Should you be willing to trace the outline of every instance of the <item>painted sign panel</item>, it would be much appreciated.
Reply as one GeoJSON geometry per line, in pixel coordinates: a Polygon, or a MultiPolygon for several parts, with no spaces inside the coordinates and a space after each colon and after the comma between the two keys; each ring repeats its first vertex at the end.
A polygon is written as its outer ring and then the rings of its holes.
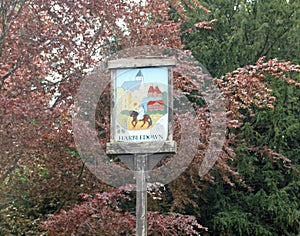
{"type": "Polygon", "coordinates": [[[115,142],[136,142],[159,141],[163,141],[167,140],[168,134],[168,76],[169,74],[168,67],[152,67],[154,68],[121,69],[117,69],[115,75],[115,130],[115,142]]]}

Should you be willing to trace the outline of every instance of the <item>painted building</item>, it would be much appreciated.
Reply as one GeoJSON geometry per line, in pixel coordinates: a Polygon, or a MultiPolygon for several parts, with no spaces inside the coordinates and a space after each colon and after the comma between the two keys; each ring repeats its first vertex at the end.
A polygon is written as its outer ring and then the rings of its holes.
{"type": "Polygon", "coordinates": [[[164,101],[162,100],[156,100],[154,101],[149,101],[147,104],[147,109],[149,112],[160,111],[164,111],[164,101]]]}
{"type": "Polygon", "coordinates": [[[135,78],[135,80],[130,81],[126,81],[122,84],[121,88],[123,89],[123,94],[122,92],[121,98],[119,102],[120,104],[121,110],[128,110],[137,109],[140,104],[140,99],[141,93],[144,93],[144,78],[142,73],[140,69],[135,78]]]}
{"type": "Polygon", "coordinates": [[[148,97],[152,97],[155,98],[159,97],[160,98],[162,97],[162,93],[158,86],[155,86],[155,87],[151,85],[148,90],[148,97]]]}

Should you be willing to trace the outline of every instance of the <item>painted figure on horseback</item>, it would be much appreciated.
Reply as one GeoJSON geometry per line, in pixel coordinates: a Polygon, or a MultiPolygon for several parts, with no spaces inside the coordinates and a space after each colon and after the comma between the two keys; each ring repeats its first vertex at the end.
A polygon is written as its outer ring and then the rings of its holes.
{"type": "Polygon", "coordinates": [[[139,109],[139,111],[130,111],[130,117],[132,117],[133,118],[131,122],[132,126],[135,128],[137,124],[139,121],[143,121],[143,125],[142,123],[141,128],[143,128],[146,123],[148,123],[148,127],[146,128],[148,128],[152,125],[152,121],[151,117],[147,114],[144,113],[144,109],[143,111],[139,109]]]}

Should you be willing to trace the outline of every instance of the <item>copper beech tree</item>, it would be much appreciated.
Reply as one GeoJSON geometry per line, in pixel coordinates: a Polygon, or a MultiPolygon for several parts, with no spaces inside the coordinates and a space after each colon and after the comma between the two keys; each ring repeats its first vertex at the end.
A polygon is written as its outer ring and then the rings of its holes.
{"type": "Polygon", "coordinates": [[[1,185],[1,233],[22,233],[36,227],[35,220],[39,218],[41,214],[55,212],[71,204],[69,200],[76,199],[76,195],[81,192],[90,192],[101,191],[108,188],[85,170],[73,147],[70,108],[80,83],[87,71],[100,62],[102,58],[122,48],[128,48],[145,44],[182,48],[180,40],[180,22],[172,22],[168,16],[169,6],[173,5],[184,21],[184,9],[180,1],[173,1],[162,3],[158,1],[152,1],[146,4],[140,4],[129,1],[46,1],[6,0],[1,2],[0,73],[0,81],[1,90],[0,105],[3,112],[1,119],[1,169],[0,173],[1,185]]]}
{"type": "MultiPolygon", "coordinates": [[[[96,194],[94,199],[82,194],[85,202],[69,211],[54,215],[43,224],[44,228],[53,232],[68,232],[77,222],[70,218],[74,214],[79,215],[86,220],[78,226],[81,230],[90,227],[91,232],[99,228],[97,219],[106,220],[111,217],[124,217],[124,221],[112,222],[117,224],[126,223],[133,227],[133,216],[119,208],[116,197],[125,198],[127,190],[110,189],[101,183],[87,171],[76,153],[72,136],[71,111],[73,100],[81,81],[87,73],[107,56],[122,49],[145,45],[156,45],[173,48],[184,49],[181,40],[181,23],[188,20],[183,6],[210,14],[209,10],[199,4],[197,0],[189,1],[171,0],[162,2],[157,0],[140,3],[122,0],[110,1],[22,0],[5,0],[0,2],[0,105],[2,112],[0,127],[0,164],[1,198],[0,203],[5,212],[14,211],[12,205],[27,202],[32,209],[29,217],[23,204],[19,204],[19,210],[27,213],[17,215],[25,220],[18,227],[27,227],[34,218],[38,219],[45,213],[56,213],[64,207],[72,206],[79,192],[94,192],[106,190],[109,192],[96,194]],[[175,22],[169,17],[170,8],[178,13],[178,18],[175,22]],[[107,197],[116,203],[111,206],[107,206],[107,197]],[[60,227],[67,222],[71,223],[66,227],[60,227]],[[93,211],[94,205],[101,209],[93,211]],[[106,210],[107,214],[99,213],[106,210]]],[[[272,108],[274,100],[263,77],[268,74],[298,86],[297,82],[284,75],[289,72],[299,72],[299,67],[288,62],[283,63],[275,60],[265,61],[261,57],[256,65],[246,66],[215,80],[224,94],[228,111],[228,126],[232,128],[241,126],[244,118],[241,110],[248,109],[251,114],[251,105],[272,108]]],[[[200,139],[204,145],[199,148],[191,168],[171,185],[174,198],[174,209],[189,200],[190,189],[187,182],[192,181],[197,187],[196,174],[203,158],[203,152],[209,140],[210,128],[209,112],[205,106],[199,106],[197,98],[201,99],[201,94],[196,95],[192,93],[195,89],[191,78],[185,78],[175,73],[174,87],[182,89],[194,101],[197,111],[201,133],[200,139]]],[[[149,215],[152,228],[171,235],[176,229],[191,235],[204,229],[194,218],[173,214],[163,216],[153,212],[149,215]],[[195,228],[190,228],[191,223],[195,228]]],[[[236,157],[231,144],[235,142],[235,136],[229,134],[216,165],[212,167],[219,172],[227,183],[238,182],[246,187],[238,173],[228,164],[228,160],[236,157]]],[[[98,108],[108,112],[109,89],[100,100],[98,108]]],[[[4,220],[8,226],[7,232],[22,232],[12,226],[16,220],[5,216],[4,220]]],[[[98,117],[96,128],[108,130],[109,120],[98,117]]],[[[210,30],[216,21],[195,23],[194,31],[198,27],[210,30]]],[[[212,173],[203,177],[213,182],[212,173]]]]}

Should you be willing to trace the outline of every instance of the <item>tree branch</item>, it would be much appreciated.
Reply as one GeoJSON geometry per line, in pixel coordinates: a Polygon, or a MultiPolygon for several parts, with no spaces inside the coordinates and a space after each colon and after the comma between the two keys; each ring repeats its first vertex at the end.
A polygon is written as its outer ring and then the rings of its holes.
{"type": "Polygon", "coordinates": [[[10,76],[19,68],[18,63],[16,63],[12,69],[10,71],[0,78],[0,89],[1,89],[5,80],[10,76]]]}
{"type": "Polygon", "coordinates": [[[84,170],[85,164],[83,161],[78,177],[77,175],[77,178],[72,188],[70,188],[66,195],[65,199],[64,200],[60,205],[55,211],[54,213],[58,213],[63,207],[69,199],[73,191],[73,188],[75,188],[75,187],[79,182],[82,176],[84,170]]]}
{"type": "Polygon", "coordinates": [[[15,158],[14,161],[6,171],[4,174],[3,173],[1,177],[0,175],[0,183],[4,181],[8,176],[17,166],[17,164],[21,158],[21,155],[17,155],[19,156],[15,158]]]}

